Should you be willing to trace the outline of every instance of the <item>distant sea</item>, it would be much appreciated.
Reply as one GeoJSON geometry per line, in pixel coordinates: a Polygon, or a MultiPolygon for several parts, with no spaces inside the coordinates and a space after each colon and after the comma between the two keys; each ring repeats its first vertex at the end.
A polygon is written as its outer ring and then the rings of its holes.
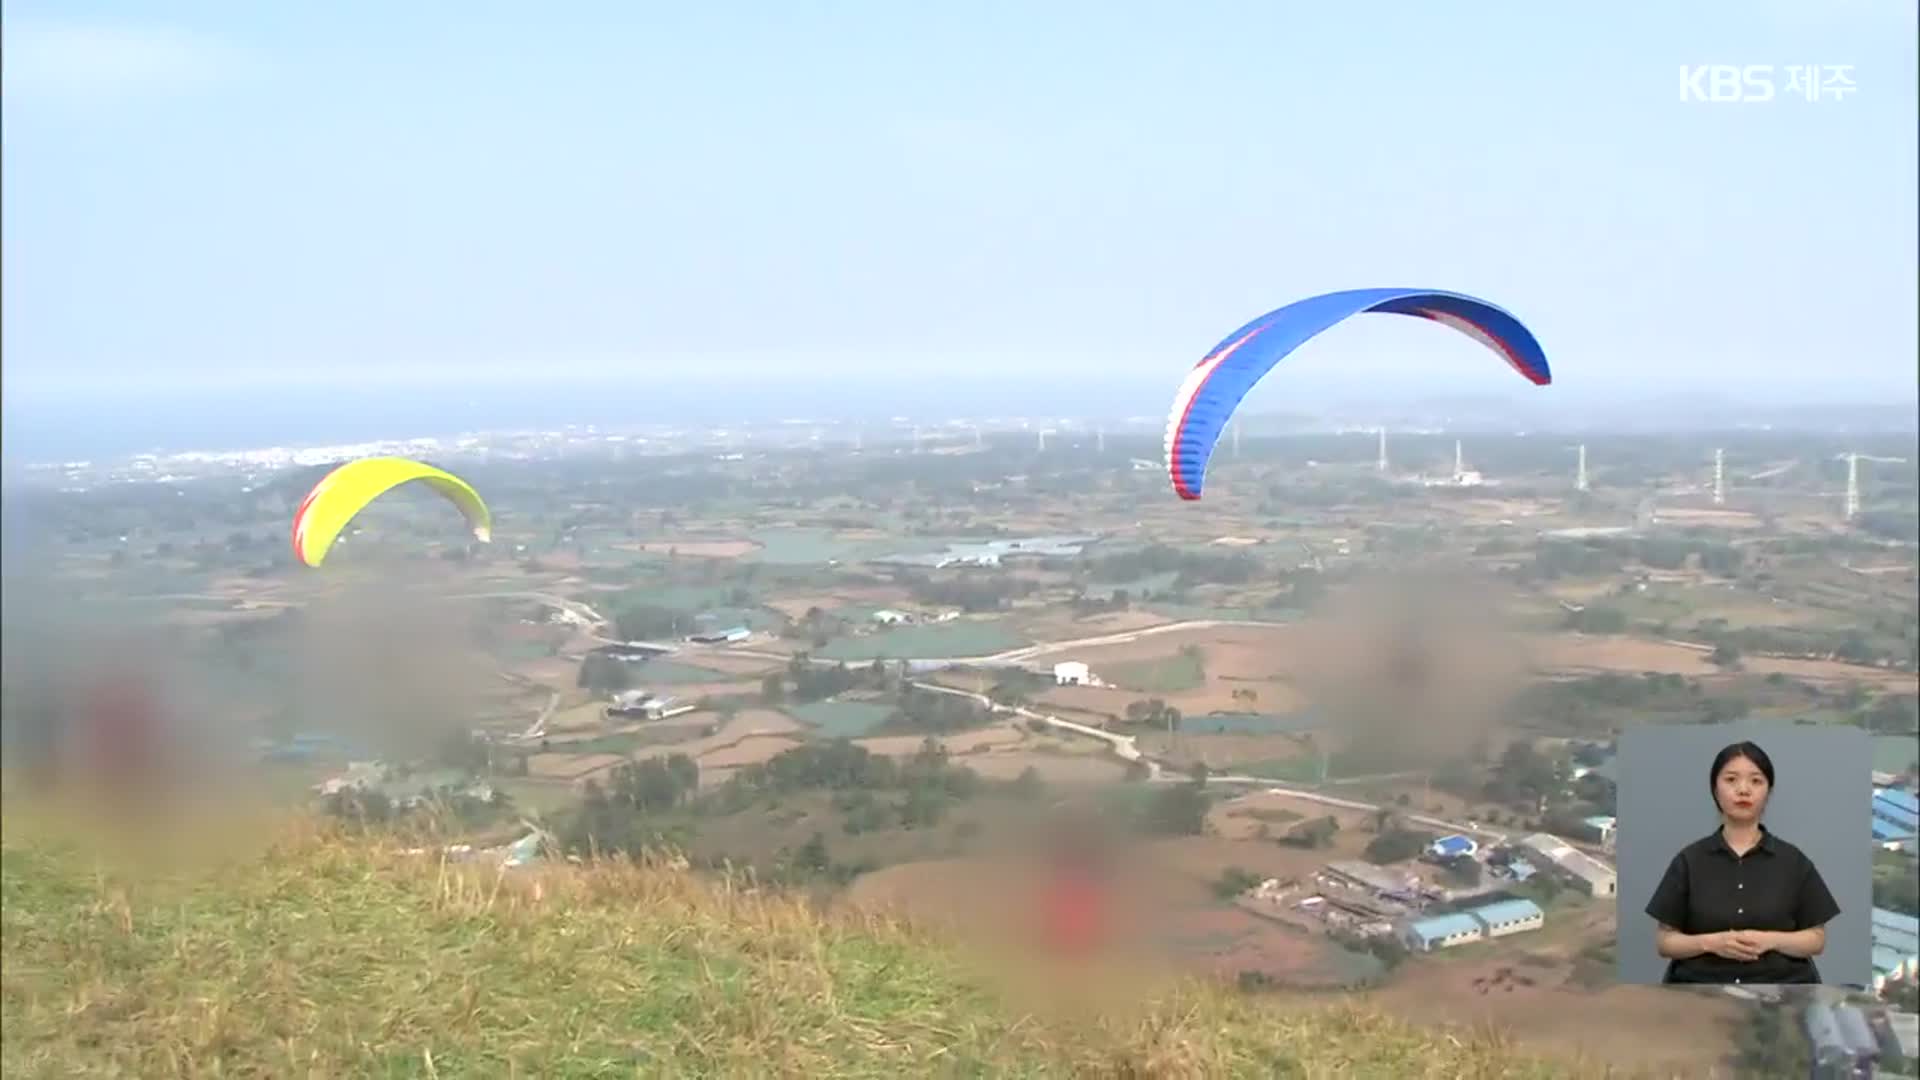
{"type": "Polygon", "coordinates": [[[487,431],[542,430],[591,425],[613,430],[649,425],[745,426],[798,418],[825,424],[840,422],[884,423],[898,415],[929,424],[946,418],[1161,414],[1174,387],[1155,383],[1017,384],[977,377],[912,380],[738,380],[657,384],[569,381],[543,385],[486,385],[470,388],[379,388],[368,392],[303,387],[151,398],[8,397],[4,404],[4,456],[10,464],[115,458],[137,453],[334,444],[487,431]]]}
{"type": "MultiPolygon", "coordinates": [[[[927,425],[945,420],[1104,421],[1145,416],[1157,427],[1186,368],[1177,364],[1165,379],[1088,375],[1036,379],[1023,376],[894,372],[879,376],[701,378],[673,381],[570,379],[519,384],[297,387],[171,393],[23,394],[9,387],[0,405],[1,456],[10,468],[33,462],[117,459],[134,453],[324,445],[488,431],[543,430],[592,425],[615,431],[653,425],[721,426],[770,424],[787,418],[818,423],[884,424],[896,416],[927,425]]],[[[1874,405],[1737,403],[1716,392],[1682,391],[1651,397],[1629,385],[1462,395],[1441,382],[1397,381],[1392,388],[1359,380],[1317,381],[1267,380],[1248,398],[1249,432],[1347,425],[1429,426],[1461,431],[1682,431],[1756,429],[1912,431],[1916,414],[1911,402],[1874,405]]]]}

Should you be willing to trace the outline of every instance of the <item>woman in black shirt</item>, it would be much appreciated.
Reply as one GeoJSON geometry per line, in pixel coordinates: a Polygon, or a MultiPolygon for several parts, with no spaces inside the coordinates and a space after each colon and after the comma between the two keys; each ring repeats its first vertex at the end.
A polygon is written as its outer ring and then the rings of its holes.
{"type": "Polygon", "coordinates": [[[1767,984],[1820,983],[1813,959],[1825,949],[1825,924],[1841,912],[1815,866],[1798,848],[1768,831],[1760,822],[1775,779],[1774,765],[1760,746],[1743,741],[1720,750],[1710,772],[1710,790],[1723,820],[1719,829],[1677,853],[1645,910],[1657,922],[1656,941],[1659,954],[1669,959],[1666,983],[1767,984]]]}

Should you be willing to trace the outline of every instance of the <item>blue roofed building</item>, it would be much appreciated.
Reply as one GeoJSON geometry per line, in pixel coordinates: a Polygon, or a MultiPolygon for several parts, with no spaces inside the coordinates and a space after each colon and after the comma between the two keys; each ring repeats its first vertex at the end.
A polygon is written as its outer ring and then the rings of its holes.
{"type": "Polygon", "coordinates": [[[1920,834],[1920,800],[1912,793],[1900,788],[1880,787],[1873,790],[1871,827],[1875,844],[1886,849],[1912,852],[1916,851],[1916,836],[1920,834]]]}
{"type": "Polygon", "coordinates": [[[1480,921],[1465,913],[1455,913],[1413,920],[1407,924],[1402,936],[1409,949],[1424,952],[1466,944],[1484,939],[1485,929],[1480,921]]]}
{"type": "Polygon", "coordinates": [[[1873,985],[1876,991],[1882,991],[1889,981],[1920,978],[1920,918],[1876,906],[1871,912],[1871,926],[1873,985]]]}
{"type": "Polygon", "coordinates": [[[1496,938],[1542,928],[1544,924],[1544,911],[1530,899],[1509,899],[1469,909],[1466,913],[1481,923],[1488,938],[1496,938]]]}
{"type": "Polygon", "coordinates": [[[1455,834],[1439,837],[1430,843],[1429,852],[1434,858],[1446,860],[1462,857],[1472,857],[1478,852],[1478,843],[1466,835],[1455,834]]]}

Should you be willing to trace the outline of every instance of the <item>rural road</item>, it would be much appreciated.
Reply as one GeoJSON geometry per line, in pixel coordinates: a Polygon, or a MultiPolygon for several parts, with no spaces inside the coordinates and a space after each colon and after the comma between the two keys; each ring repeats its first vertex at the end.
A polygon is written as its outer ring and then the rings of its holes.
{"type": "MultiPolygon", "coordinates": [[[[1224,627],[1281,628],[1293,624],[1244,620],[1225,620],[1208,619],[1180,621],[1137,630],[1036,644],[998,653],[984,655],[912,658],[914,663],[962,665],[1007,665],[1018,664],[1042,656],[1075,649],[1136,642],[1143,638],[1184,631],[1224,627]]],[[[751,649],[728,649],[728,653],[766,659],[791,660],[791,654],[751,649]]],[[[867,660],[844,661],[820,657],[810,657],[812,662],[825,665],[847,663],[851,666],[871,662],[867,660]]]]}
{"type": "MultiPolygon", "coordinates": [[[[1136,630],[1033,645],[982,657],[928,658],[922,662],[961,664],[1015,664],[1049,654],[1080,648],[1131,643],[1144,638],[1183,631],[1227,627],[1282,627],[1290,624],[1257,621],[1204,619],[1182,621],[1136,630]]],[[[1148,782],[1182,782],[1186,778],[1140,751],[1135,738],[1051,716],[1022,706],[1000,706],[985,695],[927,682],[912,682],[917,689],[967,698],[996,713],[1010,713],[1066,732],[1106,742],[1121,761],[1143,761],[1149,770],[1148,782]]],[[[1259,786],[1291,797],[1327,806],[1371,813],[1393,808],[1323,794],[1269,778],[1232,774],[1210,775],[1207,782],[1259,786]]],[[[539,592],[474,594],[463,598],[528,598],[554,605],[605,628],[610,623],[587,605],[539,592]]],[[[1405,820],[1443,830],[1480,836],[1496,844],[1504,841],[1505,834],[1422,815],[1404,815],[1405,820]]],[[[790,660],[788,655],[748,649],[727,649],[728,653],[778,660],[790,660]]],[[[813,663],[828,665],[842,662],[815,657],[813,663]]],[[[544,715],[535,727],[546,723],[544,715]]]]}
{"type": "MultiPolygon", "coordinates": [[[[1107,742],[1121,760],[1144,762],[1149,770],[1148,782],[1171,783],[1187,782],[1186,776],[1147,756],[1138,749],[1135,737],[1116,734],[1105,730],[1064,720],[1020,706],[1010,708],[996,703],[984,695],[932,683],[914,682],[917,689],[967,698],[994,712],[1008,713],[1045,723],[1054,728],[1107,742]]],[[[1336,797],[1267,778],[1237,774],[1218,774],[1208,776],[1207,783],[1259,786],[1276,793],[1327,806],[1371,813],[1393,808],[1357,800],[1336,797]]],[[[1497,831],[1423,815],[1401,814],[1404,820],[1448,832],[1475,835],[1494,845],[1505,843],[1506,835],[1497,831]]]]}

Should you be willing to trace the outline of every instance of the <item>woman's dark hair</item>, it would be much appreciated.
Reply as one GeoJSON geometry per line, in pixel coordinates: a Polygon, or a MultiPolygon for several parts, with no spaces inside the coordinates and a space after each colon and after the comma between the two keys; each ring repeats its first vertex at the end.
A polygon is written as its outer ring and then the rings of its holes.
{"type": "Polygon", "coordinates": [[[1718,810],[1717,779],[1721,771],[1733,760],[1743,758],[1752,762],[1767,780],[1769,791],[1773,788],[1775,781],[1775,770],[1771,759],[1761,747],[1750,741],[1732,743],[1720,750],[1713,760],[1709,775],[1709,790],[1718,810]]]}

